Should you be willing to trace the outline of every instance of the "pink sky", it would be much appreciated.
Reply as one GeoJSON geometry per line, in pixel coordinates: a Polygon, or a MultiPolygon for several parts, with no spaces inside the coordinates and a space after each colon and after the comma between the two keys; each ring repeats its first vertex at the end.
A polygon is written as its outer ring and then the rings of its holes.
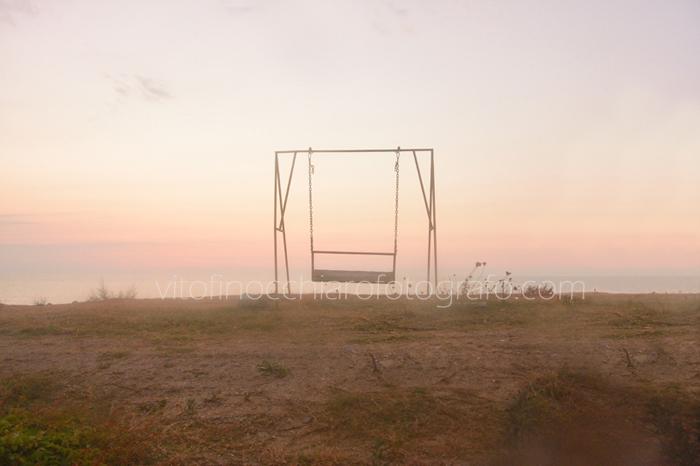
{"type": "MultiPolygon", "coordinates": [[[[187,1],[117,2],[7,0],[0,5],[0,271],[6,278],[18,273],[80,269],[272,267],[272,156],[276,149],[375,147],[435,147],[440,259],[446,271],[462,272],[478,259],[522,273],[700,273],[700,4],[695,1],[492,2],[344,1],[187,1]]],[[[322,235],[328,246],[366,245],[378,250],[391,238],[391,169],[364,159],[318,165],[322,235]],[[360,190],[348,195],[354,179],[360,190]],[[349,210],[350,203],[369,207],[349,210]]],[[[413,168],[403,160],[399,266],[415,268],[424,262],[425,221],[413,168]]],[[[308,265],[308,214],[303,164],[290,196],[289,227],[292,258],[301,269],[308,265]]]]}

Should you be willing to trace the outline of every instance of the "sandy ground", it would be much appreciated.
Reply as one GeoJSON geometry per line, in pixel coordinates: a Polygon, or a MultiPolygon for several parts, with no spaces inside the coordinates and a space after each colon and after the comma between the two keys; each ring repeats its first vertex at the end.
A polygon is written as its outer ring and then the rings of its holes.
{"type": "MultiPolygon", "coordinates": [[[[125,429],[146,429],[152,436],[150,461],[165,464],[372,464],[560,464],[564,457],[568,464],[629,460],[628,464],[679,464],[692,456],[673,456],[666,433],[633,400],[671,391],[691,405],[700,398],[700,295],[613,295],[597,294],[571,302],[470,302],[439,310],[429,302],[376,300],[312,301],[242,305],[236,300],[132,300],[45,306],[4,306],[0,308],[0,379],[7,381],[34,375],[58,380],[49,402],[53,405],[96,407],[123,423],[125,429]],[[604,448],[599,459],[576,447],[576,438],[554,440],[547,434],[532,435],[529,441],[512,433],[519,399],[535,382],[563,371],[591,374],[607,388],[583,384],[582,395],[566,395],[578,404],[595,406],[594,421],[622,416],[625,420],[603,429],[615,454],[604,448]],[[618,434],[630,441],[630,445],[612,439],[618,434]]],[[[697,427],[688,426],[687,448],[695,448],[692,437],[700,427],[700,409],[697,427]]],[[[580,418],[584,423],[591,410],[581,408],[580,418]]]]}

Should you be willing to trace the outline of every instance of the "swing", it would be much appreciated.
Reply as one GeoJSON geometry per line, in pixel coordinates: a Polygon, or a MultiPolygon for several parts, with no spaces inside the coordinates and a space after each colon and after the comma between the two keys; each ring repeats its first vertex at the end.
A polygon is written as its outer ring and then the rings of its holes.
{"type": "Polygon", "coordinates": [[[389,284],[395,282],[396,268],[398,221],[399,170],[400,150],[397,150],[394,168],[395,173],[394,220],[393,252],[342,251],[326,250],[314,250],[313,200],[313,165],[311,159],[311,150],[308,154],[308,178],[309,200],[310,242],[312,278],[312,282],[335,282],[358,283],[389,284]],[[376,256],[392,256],[392,271],[365,271],[334,269],[318,269],[315,265],[316,255],[353,255],[376,256]]]}
{"type": "Polygon", "coordinates": [[[396,282],[396,273],[399,179],[399,159],[402,152],[412,153],[412,157],[415,164],[418,180],[427,215],[428,236],[427,247],[426,282],[428,286],[425,292],[430,292],[432,278],[432,288],[437,290],[437,243],[434,156],[433,148],[422,148],[402,149],[398,147],[394,149],[361,149],[291,150],[275,151],[274,170],[274,293],[278,294],[280,290],[278,263],[278,240],[280,236],[284,262],[287,292],[291,293],[290,277],[285,220],[285,214],[293,175],[298,154],[308,153],[309,218],[310,226],[311,278],[313,282],[337,282],[391,284],[396,282]],[[395,173],[394,224],[393,252],[341,251],[319,250],[314,249],[313,199],[313,185],[312,181],[313,169],[311,158],[313,154],[336,155],[358,154],[359,153],[384,154],[394,153],[396,157],[394,168],[395,173]],[[326,269],[316,268],[316,255],[329,255],[388,256],[392,258],[392,267],[390,271],[363,271],[339,269],[326,269]],[[282,188],[280,165],[280,157],[286,155],[293,156],[285,189],[282,188]],[[429,155],[429,176],[425,185],[418,161],[418,154],[429,155]]]}

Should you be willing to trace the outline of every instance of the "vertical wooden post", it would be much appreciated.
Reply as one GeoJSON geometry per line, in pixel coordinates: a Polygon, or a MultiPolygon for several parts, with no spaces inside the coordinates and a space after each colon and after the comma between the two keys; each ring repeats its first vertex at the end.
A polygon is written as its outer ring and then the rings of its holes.
{"type": "Polygon", "coordinates": [[[287,293],[291,294],[290,283],[290,278],[288,258],[288,253],[286,237],[286,227],[284,218],[286,211],[286,207],[294,169],[297,155],[295,151],[292,161],[284,201],[282,201],[281,176],[278,176],[278,182],[279,198],[281,210],[280,229],[282,233],[283,239],[284,253],[286,274],[287,286],[287,293]]]}
{"type": "Polygon", "coordinates": [[[277,162],[279,155],[275,151],[275,214],[274,219],[275,251],[275,294],[279,294],[279,282],[277,276],[277,181],[279,177],[279,165],[277,162]]]}
{"type": "Polygon", "coordinates": [[[438,281],[438,270],[437,255],[436,210],[435,176],[434,167],[434,154],[433,149],[430,150],[431,168],[431,190],[432,206],[431,210],[432,216],[433,249],[434,257],[434,277],[435,289],[437,293],[438,281]]]}
{"type": "Polygon", "coordinates": [[[290,278],[289,274],[288,259],[287,245],[286,236],[286,230],[284,221],[285,207],[285,203],[283,202],[282,195],[281,176],[279,170],[279,162],[278,162],[277,170],[278,174],[277,179],[277,186],[278,198],[280,206],[280,218],[278,231],[282,234],[283,247],[285,263],[287,285],[287,289],[289,293],[289,284],[290,278]]]}
{"type": "Polygon", "coordinates": [[[313,282],[313,278],[315,271],[315,255],[314,248],[313,225],[313,211],[312,182],[313,168],[311,158],[313,152],[312,147],[308,147],[308,183],[309,187],[308,191],[309,203],[309,212],[310,234],[310,242],[311,264],[311,276],[313,282]]]}
{"type": "Polygon", "coordinates": [[[428,214],[429,218],[428,225],[428,243],[427,266],[427,280],[426,278],[427,286],[426,292],[428,295],[430,291],[431,269],[431,254],[432,232],[432,210],[433,198],[432,183],[429,187],[429,205],[428,214]]]}

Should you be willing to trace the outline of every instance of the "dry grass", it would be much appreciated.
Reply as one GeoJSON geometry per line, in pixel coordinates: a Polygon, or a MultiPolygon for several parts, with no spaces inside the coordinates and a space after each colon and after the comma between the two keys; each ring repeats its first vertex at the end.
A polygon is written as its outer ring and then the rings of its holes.
{"type": "Polygon", "coordinates": [[[162,463],[167,464],[388,464],[392,463],[491,464],[698,464],[700,356],[697,351],[700,296],[619,296],[599,294],[584,301],[492,301],[460,303],[448,309],[436,309],[436,302],[362,300],[243,304],[230,300],[181,301],[123,300],[52,306],[4,306],[0,315],[0,447],[0,463],[40,462],[34,454],[51,454],[58,464],[162,463]],[[6,450],[8,438],[24,439],[11,458],[6,450]],[[31,446],[46,441],[45,451],[31,446]]]}
{"type": "Polygon", "coordinates": [[[414,461],[420,459],[425,462],[435,457],[466,458],[475,453],[474,448],[485,449],[492,445],[497,427],[491,408],[469,393],[459,390],[436,390],[425,387],[402,388],[398,387],[386,387],[379,391],[353,393],[339,392],[329,398],[322,412],[322,418],[328,425],[330,437],[339,444],[357,442],[359,451],[369,451],[371,461],[375,463],[414,461]]]}

